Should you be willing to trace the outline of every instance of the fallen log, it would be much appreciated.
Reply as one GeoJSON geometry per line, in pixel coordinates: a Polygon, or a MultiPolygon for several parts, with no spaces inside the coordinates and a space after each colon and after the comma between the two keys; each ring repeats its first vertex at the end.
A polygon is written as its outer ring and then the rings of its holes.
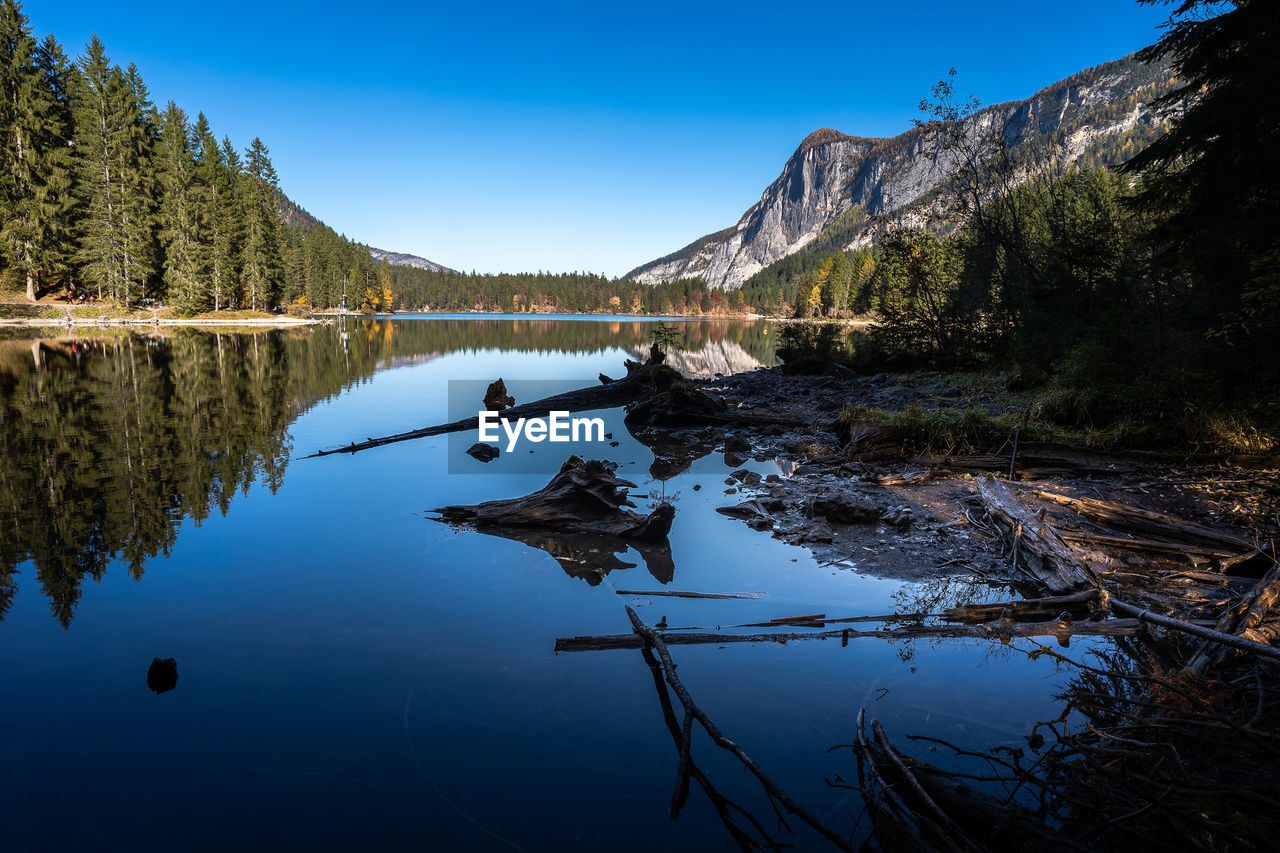
{"type": "Polygon", "coordinates": [[[1234,552],[1218,547],[1210,547],[1182,544],[1177,544],[1142,538],[1129,538],[1092,533],[1076,530],[1060,530],[1059,533],[1064,540],[1102,547],[1109,547],[1153,553],[1180,554],[1189,554],[1198,556],[1222,558],[1232,556],[1234,552]]]}
{"type": "MultiPolygon", "coordinates": [[[[1258,631],[1274,605],[1280,600],[1280,563],[1276,563],[1258,582],[1253,589],[1240,603],[1223,614],[1218,623],[1216,630],[1269,646],[1271,633],[1258,631]]],[[[1227,648],[1216,648],[1216,654],[1211,654],[1207,644],[1188,663],[1186,671],[1203,674],[1210,664],[1220,666],[1235,653],[1227,648]]]]}
{"type": "Polygon", "coordinates": [[[677,597],[695,599],[759,599],[759,594],[732,594],[704,593],[668,590],[634,590],[618,589],[614,592],[619,595],[651,596],[668,597],[677,597]]]}
{"type": "MultiPolygon", "coordinates": [[[[621,406],[644,395],[650,388],[649,369],[642,368],[621,379],[605,384],[578,389],[509,408],[502,412],[502,416],[512,421],[521,418],[545,417],[552,411],[582,412],[621,406]]],[[[377,438],[372,438],[335,449],[318,451],[303,458],[315,458],[341,453],[353,453],[394,443],[479,428],[478,416],[474,416],[450,422],[377,438]]]]}
{"type": "Polygon", "coordinates": [[[1032,492],[1037,498],[1064,506],[1095,522],[1178,543],[1187,541],[1211,543],[1226,546],[1236,551],[1251,551],[1256,544],[1238,535],[1192,523],[1164,513],[1087,497],[1075,498],[1043,490],[1036,490],[1032,492]]]}
{"type": "Polygon", "coordinates": [[[1134,616],[1139,621],[1157,625],[1248,652],[1252,652],[1274,660],[1280,660],[1280,649],[1272,646],[1212,629],[1136,607],[1113,598],[1110,603],[1114,610],[1134,616]]]}
{"type": "Polygon", "coordinates": [[[1023,562],[1033,576],[1053,592],[1063,593],[1077,590],[1083,587],[1096,587],[1100,584],[1095,573],[1066,543],[1051,525],[1044,521],[1043,514],[1035,515],[1001,480],[989,475],[978,481],[977,490],[982,503],[990,516],[1008,526],[1013,531],[1015,554],[1023,556],[1023,562]]]}
{"type": "MultiPolygon", "coordinates": [[[[923,638],[968,638],[1004,641],[1012,638],[1038,636],[1065,638],[1073,636],[1129,636],[1142,629],[1137,619],[1108,619],[1096,622],[1061,620],[1032,623],[1019,623],[1006,620],[974,625],[914,625],[881,630],[865,631],[842,629],[802,633],[728,634],[711,632],[701,633],[663,633],[662,638],[669,645],[712,645],[738,643],[786,643],[794,641],[817,639],[868,639],[901,640],[923,638]]],[[[557,639],[554,648],[555,652],[577,652],[641,648],[644,642],[633,634],[584,636],[557,639]]]]}
{"type": "Polygon", "coordinates": [[[1040,621],[1067,613],[1086,614],[1091,617],[1105,616],[1107,607],[1107,594],[1100,589],[1092,589],[1069,595],[982,604],[974,604],[946,609],[941,617],[948,621],[972,624],[987,622],[999,618],[1007,618],[1023,622],[1040,621]]]}
{"type": "MultiPolygon", "coordinates": [[[[670,386],[687,387],[686,381],[672,368],[649,364],[641,366],[629,361],[629,373],[621,379],[611,379],[601,374],[601,384],[571,391],[505,409],[501,416],[510,420],[544,417],[555,411],[583,412],[635,404],[627,419],[628,427],[721,424],[801,426],[804,422],[798,419],[758,413],[720,410],[719,401],[695,389],[662,399],[662,388],[670,386]]],[[[328,450],[321,450],[302,458],[316,458],[342,453],[352,453],[399,442],[469,430],[478,429],[480,420],[475,416],[386,436],[373,438],[328,450]]]]}

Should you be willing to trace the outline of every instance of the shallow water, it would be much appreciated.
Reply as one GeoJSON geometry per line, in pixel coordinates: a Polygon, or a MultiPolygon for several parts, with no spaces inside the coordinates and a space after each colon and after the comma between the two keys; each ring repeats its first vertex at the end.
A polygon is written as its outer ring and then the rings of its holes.
{"type": "MultiPolygon", "coordinates": [[[[543,485],[566,454],[564,446],[538,445],[532,457],[479,464],[441,436],[345,455],[303,460],[311,451],[447,420],[448,381],[504,379],[520,403],[534,380],[585,387],[645,346],[650,325],[632,318],[532,319],[463,316],[374,320],[287,331],[0,340],[0,691],[9,731],[0,752],[10,783],[1,804],[7,849],[210,850],[238,848],[581,850],[737,849],[698,786],[678,821],[667,817],[678,757],[650,670],[637,650],[554,654],[556,637],[629,632],[625,601],[650,623],[711,628],[819,612],[834,616],[889,613],[931,589],[829,566],[713,510],[739,499],[722,493],[729,466],[714,452],[665,482],[649,475],[653,454],[625,431],[619,409],[601,413],[619,447],[605,447],[642,511],[664,498],[676,503],[670,566],[650,566],[633,551],[609,563],[563,565],[536,547],[431,521],[430,508],[524,494],[543,485]],[[751,600],[695,600],[615,593],[661,589],[760,594],[751,600]],[[177,659],[177,688],[156,695],[145,678],[153,657],[177,659]]],[[[892,737],[923,733],[977,749],[1021,745],[1035,721],[1057,717],[1054,664],[976,642],[887,643],[869,640],[672,647],[681,678],[702,708],[794,797],[840,831],[863,837],[858,794],[826,783],[855,776],[849,743],[860,707],[883,722],[892,737]]],[[[679,322],[687,351],[672,359],[683,369],[705,375],[772,362],[771,328],[766,323],[679,322]]],[[[757,784],[700,733],[693,758],[723,794],[777,826],[757,784]]],[[[825,842],[792,819],[798,849],[824,849],[825,842]]],[[[764,474],[777,469],[766,459],[747,466],[764,474]]]]}

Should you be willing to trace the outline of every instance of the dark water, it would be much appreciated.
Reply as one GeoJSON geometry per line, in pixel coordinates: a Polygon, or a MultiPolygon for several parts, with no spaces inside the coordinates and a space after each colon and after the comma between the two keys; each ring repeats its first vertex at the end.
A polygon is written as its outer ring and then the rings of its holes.
{"type": "MultiPolygon", "coordinates": [[[[524,494],[546,483],[547,474],[449,473],[447,438],[423,439],[347,456],[301,460],[310,451],[446,420],[446,382],[503,376],[519,401],[522,381],[594,382],[646,343],[649,325],[625,319],[580,321],[458,318],[365,321],[300,330],[0,340],[0,697],[7,726],[0,752],[8,781],[0,805],[5,849],[736,850],[736,846],[698,786],[678,822],[667,817],[678,756],[650,669],[637,650],[553,654],[556,637],[629,632],[623,601],[632,601],[646,622],[711,628],[806,613],[877,614],[946,590],[842,571],[717,514],[728,466],[714,453],[664,483],[649,476],[653,453],[626,433],[618,410],[603,413],[620,447],[607,449],[644,509],[664,496],[676,504],[670,566],[651,566],[635,552],[576,569],[527,544],[450,528],[428,518],[430,507],[524,494]],[[689,600],[614,593],[663,588],[763,595],[751,600],[689,600]],[[177,688],[158,694],[147,688],[147,669],[155,657],[177,659],[177,688]]],[[[860,707],[883,721],[891,736],[930,734],[976,749],[1021,745],[1035,721],[1056,717],[1054,664],[962,641],[916,644],[858,641],[673,648],[680,675],[698,703],[792,795],[833,826],[860,838],[858,794],[826,783],[855,777],[849,743],[860,707]]],[[[709,321],[680,324],[687,351],[674,359],[687,371],[712,373],[772,362],[768,325],[709,321]]],[[[698,734],[693,757],[722,794],[777,827],[759,787],[732,758],[698,734]]],[[[823,841],[792,819],[797,849],[826,849],[823,841]]],[[[535,450],[554,468],[564,450],[544,443],[535,450]]]]}

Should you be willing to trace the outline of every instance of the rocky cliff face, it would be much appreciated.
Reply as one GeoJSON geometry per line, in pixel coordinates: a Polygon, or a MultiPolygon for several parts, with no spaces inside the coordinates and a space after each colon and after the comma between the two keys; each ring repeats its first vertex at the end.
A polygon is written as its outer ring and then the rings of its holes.
{"type": "Polygon", "coordinates": [[[374,259],[387,262],[394,266],[402,266],[433,271],[452,273],[456,271],[419,256],[388,251],[370,247],[369,252],[374,259]]]}
{"type": "MultiPolygon", "coordinates": [[[[932,196],[956,169],[955,158],[937,151],[929,133],[916,128],[889,139],[858,138],[824,128],[809,135],[787,162],[781,174],[735,226],[707,236],[674,253],[633,270],[625,277],[651,284],[683,278],[702,278],[711,286],[733,289],[768,265],[823,238],[842,249],[866,243],[878,221],[912,219],[912,207],[932,196]],[[859,226],[858,210],[871,218],[859,226]]],[[[1047,88],[1028,99],[984,108],[962,124],[969,137],[1001,131],[1010,147],[1027,153],[1032,164],[1079,161],[1109,163],[1127,159],[1160,131],[1161,124],[1148,105],[1171,87],[1172,79],[1165,69],[1142,65],[1128,58],[1090,69],[1047,88]]]]}

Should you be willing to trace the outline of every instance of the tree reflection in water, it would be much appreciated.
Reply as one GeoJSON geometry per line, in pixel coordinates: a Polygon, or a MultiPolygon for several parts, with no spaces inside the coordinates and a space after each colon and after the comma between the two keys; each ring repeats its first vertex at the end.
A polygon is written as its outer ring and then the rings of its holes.
{"type": "MultiPolygon", "coordinates": [[[[293,329],[211,332],[190,329],[146,334],[103,330],[86,335],[0,339],[0,620],[7,614],[18,591],[19,565],[28,562],[56,620],[70,626],[85,577],[99,581],[117,560],[138,580],[152,558],[170,553],[185,518],[198,524],[216,512],[225,516],[237,491],[245,495],[256,482],[274,492],[282,484],[291,449],[287,428],[304,410],[383,369],[426,361],[449,353],[479,351],[587,352],[636,346],[647,341],[648,323],[568,322],[552,318],[477,318],[419,321],[370,320],[293,329]]],[[[767,323],[709,320],[677,322],[687,349],[744,352],[748,361],[773,361],[767,323]]],[[[661,555],[645,556],[657,578],[671,574],[661,555]]],[[[564,566],[569,553],[554,554],[564,566]]],[[[570,552],[587,546],[570,542],[570,552]]]]}

